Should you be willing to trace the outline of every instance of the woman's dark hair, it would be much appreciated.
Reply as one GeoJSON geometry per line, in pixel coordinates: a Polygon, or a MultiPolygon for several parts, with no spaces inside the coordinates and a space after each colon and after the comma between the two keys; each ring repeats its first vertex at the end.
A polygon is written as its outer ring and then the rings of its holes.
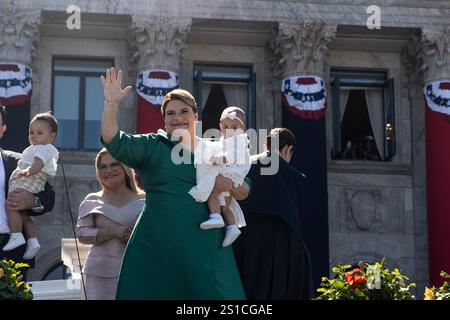
{"type": "Polygon", "coordinates": [[[2,124],[5,125],[6,123],[6,116],[7,112],[6,111],[6,107],[4,105],[0,104],[0,112],[2,120],[2,124]]]}
{"type": "Polygon", "coordinates": [[[285,128],[273,128],[267,138],[267,143],[266,141],[267,149],[268,151],[272,151],[272,140],[278,138],[279,140],[279,145],[278,150],[279,150],[283,149],[286,145],[295,147],[296,140],[295,136],[289,129],[285,128]]]}
{"type": "Polygon", "coordinates": [[[43,121],[47,122],[51,130],[52,133],[53,131],[56,135],[57,134],[58,128],[58,124],[56,119],[51,111],[46,112],[37,114],[36,114],[30,122],[37,121],[35,120],[43,121]]]}

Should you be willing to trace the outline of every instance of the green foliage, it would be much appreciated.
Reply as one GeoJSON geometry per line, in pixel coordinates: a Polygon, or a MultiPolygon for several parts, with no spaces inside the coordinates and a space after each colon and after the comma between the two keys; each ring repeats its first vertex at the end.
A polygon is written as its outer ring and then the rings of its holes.
{"type": "Polygon", "coordinates": [[[23,276],[21,275],[20,268],[29,267],[29,265],[24,263],[16,263],[11,260],[0,260],[0,300],[33,300],[33,295],[29,285],[26,282],[22,281],[23,276]]]}
{"type": "MultiPolygon", "coordinates": [[[[437,288],[433,286],[431,289],[427,288],[425,290],[425,295],[424,300],[450,300],[450,284],[448,281],[444,281],[443,285],[441,287],[437,287],[437,288]]],[[[440,276],[445,279],[450,279],[450,275],[443,271],[441,271],[440,276]]]]}
{"type": "Polygon", "coordinates": [[[413,283],[406,285],[409,278],[401,274],[397,267],[393,270],[388,269],[384,264],[384,260],[380,263],[370,264],[362,262],[359,263],[359,267],[353,268],[349,265],[340,265],[331,269],[336,275],[332,280],[323,276],[321,286],[317,291],[321,294],[316,300],[412,300],[416,298],[410,293],[410,288],[416,285],[413,283]]]}

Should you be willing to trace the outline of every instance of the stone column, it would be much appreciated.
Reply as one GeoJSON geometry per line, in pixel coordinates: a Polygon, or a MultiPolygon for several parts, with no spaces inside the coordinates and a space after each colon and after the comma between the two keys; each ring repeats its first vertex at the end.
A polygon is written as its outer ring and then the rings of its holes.
{"type": "Polygon", "coordinates": [[[11,1],[8,5],[3,8],[0,18],[0,102],[7,107],[9,127],[2,140],[2,146],[3,148],[21,152],[28,144],[28,121],[30,118],[30,102],[32,90],[32,83],[33,71],[31,65],[33,59],[37,57],[37,47],[39,39],[39,35],[40,11],[18,11],[16,7],[15,2],[11,1]]]}
{"type": "Polygon", "coordinates": [[[429,260],[429,272],[431,285],[439,285],[443,282],[439,275],[441,271],[450,271],[450,256],[448,252],[448,243],[450,243],[450,196],[449,192],[450,172],[450,26],[444,32],[435,30],[426,29],[422,30],[422,47],[419,55],[422,65],[425,102],[426,165],[428,234],[429,260]]]}
{"type": "Polygon", "coordinates": [[[306,175],[302,198],[302,212],[300,212],[300,219],[303,229],[302,234],[311,256],[314,281],[314,286],[318,288],[322,276],[327,276],[329,272],[328,213],[327,180],[326,127],[325,117],[326,109],[326,85],[324,79],[328,79],[329,69],[327,65],[328,55],[328,45],[335,38],[337,25],[328,25],[321,21],[306,21],[301,24],[280,23],[277,33],[271,41],[271,45],[274,55],[274,61],[273,66],[275,75],[282,76],[282,126],[290,129],[296,136],[297,142],[291,164],[306,175]]]}
{"type": "Polygon", "coordinates": [[[155,132],[159,129],[163,129],[164,125],[160,110],[164,95],[179,86],[179,79],[178,74],[180,66],[180,59],[186,47],[185,41],[190,28],[191,20],[175,17],[145,17],[145,19],[135,18],[130,34],[130,63],[134,65],[137,73],[136,91],[138,95],[137,106],[137,114],[136,133],[142,133],[155,132]]]}
{"type": "Polygon", "coordinates": [[[412,193],[407,188],[405,191],[405,215],[412,212],[413,220],[415,273],[407,276],[411,276],[416,284],[416,297],[420,297],[424,291],[425,287],[429,286],[428,253],[427,212],[426,206],[425,137],[425,110],[423,106],[424,100],[422,91],[423,87],[423,72],[420,71],[421,62],[418,55],[421,50],[421,36],[419,32],[412,37],[412,38],[402,51],[403,74],[402,77],[404,80],[402,84],[401,90],[407,90],[407,99],[402,102],[402,110],[401,115],[410,114],[411,136],[411,145],[413,176],[413,182],[412,193]]]}

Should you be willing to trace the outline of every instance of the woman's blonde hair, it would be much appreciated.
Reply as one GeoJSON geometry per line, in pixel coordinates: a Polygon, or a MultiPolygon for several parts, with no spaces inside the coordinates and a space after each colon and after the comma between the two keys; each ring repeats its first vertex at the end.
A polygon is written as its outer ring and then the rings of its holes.
{"type": "MultiPolygon", "coordinates": [[[[125,173],[125,182],[127,187],[132,191],[138,194],[140,194],[145,193],[137,186],[134,173],[134,170],[126,166],[121,162],[119,160],[119,162],[125,173]]],[[[99,173],[99,168],[101,160],[104,155],[109,153],[106,148],[102,148],[98,153],[95,159],[96,173],[97,179],[104,189],[104,186],[100,178],[99,173]]]]}
{"type": "Polygon", "coordinates": [[[161,108],[162,115],[164,118],[166,109],[168,103],[173,100],[179,100],[190,106],[194,113],[197,113],[197,104],[195,98],[189,92],[189,91],[182,89],[174,89],[165,95],[164,98],[161,108]]]}

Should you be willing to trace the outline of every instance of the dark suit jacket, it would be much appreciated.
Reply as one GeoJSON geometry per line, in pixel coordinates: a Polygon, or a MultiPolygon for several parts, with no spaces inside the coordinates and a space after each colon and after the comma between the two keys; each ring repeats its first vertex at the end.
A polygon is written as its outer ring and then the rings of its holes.
{"type": "Polygon", "coordinates": [[[261,168],[268,167],[259,161],[251,166],[248,176],[252,183],[249,197],[244,201],[240,203],[248,226],[242,229],[242,234],[233,245],[237,265],[248,300],[288,300],[309,299],[312,295],[312,279],[309,252],[304,243],[302,236],[302,203],[301,199],[302,195],[301,187],[304,179],[302,174],[280,157],[273,155],[278,158],[279,167],[277,173],[273,175],[261,175],[261,168]]]}
{"type": "MultiPolygon", "coordinates": [[[[21,158],[21,154],[14,152],[0,149],[1,155],[3,160],[5,171],[5,198],[7,198],[8,192],[8,182],[11,175],[14,170],[17,166],[17,161],[21,158]]],[[[29,209],[29,214],[32,216],[38,216],[52,210],[54,206],[55,198],[55,193],[52,187],[47,183],[46,183],[44,191],[37,194],[44,208],[42,212],[36,213],[29,209]]],[[[7,253],[0,250],[0,259],[5,258],[11,259],[16,262],[24,262],[28,263],[32,267],[34,267],[34,258],[30,260],[23,260],[22,257],[26,249],[26,245],[23,245],[14,250],[7,252],[7,253]]]]}

